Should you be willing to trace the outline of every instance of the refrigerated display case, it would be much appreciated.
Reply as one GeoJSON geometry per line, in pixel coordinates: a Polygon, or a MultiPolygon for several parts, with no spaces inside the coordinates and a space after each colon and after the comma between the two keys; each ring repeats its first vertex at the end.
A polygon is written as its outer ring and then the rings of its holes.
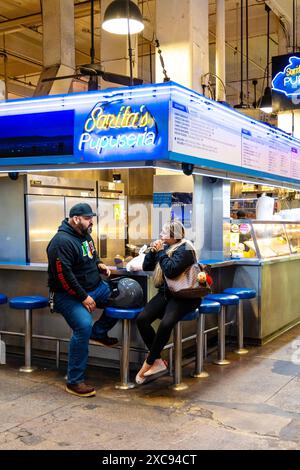
{"type": "Polygon", "coordinates": [[[242,220],[233,220],[231,224],[230,249],[232,258],[249,258],[268,259],[291,255],[300,253],[300,223],[284,221],[255,221],[240,219],[242,220]]]}

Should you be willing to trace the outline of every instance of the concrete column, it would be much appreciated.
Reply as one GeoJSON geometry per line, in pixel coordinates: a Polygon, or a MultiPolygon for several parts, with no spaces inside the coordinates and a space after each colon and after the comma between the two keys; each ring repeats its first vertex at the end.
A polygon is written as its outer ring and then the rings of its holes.
{"type": "MultiPolygon", "coordinates": [[[[110,34],[101,28],[100,55],[102,67],[104,71],[130,76],[130,69],[128,47],[128,37],[125,35],[110,34]]],[[[131,35],[131,46],[133,50],[133,76],[138,77],[138,35],[131,35]]],[[[107,7],[113,0],[101,0],[101,25],[102,25],[104,14],[107,7]]],[[[101,79],[101,88],[116,87],[121,86],[114,83],[106,82],[101,79]]],[[[137,4],[137,0],[133,1],[137,4]]]]}
{"type": "Polygon", "coordinates": [[[5,98],[5,89],[6,91],[5,82],[1,80],[0,80],[0,100],[4,100],[5,98]]]}
{"type": "Polygon", "coordinates": [[[58,80],[51,82],[42,82],[42,78],[48,78],[73,74],[75,69],[75,42],[74,19],[74,0],[42,0],[43,20],[43,62],[44,68],[36,90],[35,95],[66,93],[70,90],[72,79],[58,80]]]}
{"type": "MultiPolygon", "coordinates": [[[[278,55],[281,55],[288,54],[288,45],[287,36],[279,22],[278,24],[278,55]]],[[[289,32],[292,33],[292,31],[289,32]]]]}
{"type": "Polygon", "coordinates": [[[216,0],[216,76],[217,74],[216,83],[216,101],[226,101],[226,95],[224,87],[222,81],[225,85],[226,78],[225,65],[225,57],[226,53],[225,48],[225,0],[216,0]]]}
{"type": "MultiPolygon", "coordinates": [[[[208,31],[208,0],[157,0],[156,5],[156,34],[160,44],[164,60],[167,73],[171,80],[183,85],[196,91],[202,92],[201,81],[201,76],[209,71],[209,54],[208,31]]],[[[163,82],[163,77],[162,69],[158,55],[156,55],[156,82],[163,82]]]]}
{"type": "Polygon", "coordinates": [[[223,255],[230,257],[229,246],[230,224],[230,185],[229,181],[196,175],[194,175],[193,218],[193,222],[195,237],[195,244],[197,251],[202,259],[212,259],[210,258],[220,259],[223,255]]]}

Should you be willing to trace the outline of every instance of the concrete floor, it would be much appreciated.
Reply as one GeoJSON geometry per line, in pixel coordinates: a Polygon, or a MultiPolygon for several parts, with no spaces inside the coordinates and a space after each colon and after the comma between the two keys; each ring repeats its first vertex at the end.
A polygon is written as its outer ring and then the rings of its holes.
{"type": "Polygon", "coordinates": [[[225,368],[208,363],[206,369],[211,375],[206,379],[193,379],[189,377],[193,364],[184,368],[184,380],[189,386],[188,391],[174,392],[167,387],[172,383],[171,377],[165,376],[127,392],[115,390],[114,385],[118,379],[118,371],[101,368],[88,368],[88,381],[96,386],[97,394],[95,398],[84,399],[71,396],[64,391],[64,368],[58,371],[53,367],[41,367],[31,375],[18,372],[21,359],[8,357],[8,364],[0,367],[0,449],[20,450],[63,449],[125,450],[132,449],[159,450],[244,449],[300,449],[300,325],[267,345],[259,348],[251,348],[248,356],[238,357],[232,353],[228,354],[231,364],[225,368]]]}

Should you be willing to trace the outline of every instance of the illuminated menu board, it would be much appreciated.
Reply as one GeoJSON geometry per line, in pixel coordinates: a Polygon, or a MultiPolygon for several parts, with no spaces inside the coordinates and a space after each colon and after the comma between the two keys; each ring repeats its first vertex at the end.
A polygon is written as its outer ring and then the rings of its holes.
{"type": "Polygon", "coordinates": [[[199,96],[199,100],[194,99],[189,102],[172,100],[170,104],[170,118],[169,149],[174,159],[180,159],[180,155],[184,155],[194,157],[192,163],[213,168],[228,170],[259,177],[274,179],[299,183],[300,177],[300,141],[277,129],[254,120],[242,114],[199,96]]]}
{"type": "Polygon", "coordinates": [[[170,138],[171,150],[175,152],[182,153],[214,161],[222,161],[225,153],[227,157],[226,163],[239,166],[241,163],[239,132],[232,128],[230,123],[226,118],[226,114],[216,114],[208,104],[200,103],[198,107],[191,105],[187,107],[176,102],[172,102],[171,112],[170,110],[171,117],[170,138]]]}

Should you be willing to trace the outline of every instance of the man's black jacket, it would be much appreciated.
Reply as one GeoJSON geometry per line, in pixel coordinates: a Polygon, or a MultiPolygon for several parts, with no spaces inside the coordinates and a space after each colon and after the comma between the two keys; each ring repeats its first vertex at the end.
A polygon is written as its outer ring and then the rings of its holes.
{"type": "Polygon", "coordinates": [[[96,251],[93,240],[89,234],[81,236],[72,228],[67,219],[65,219],[59,228],[57,233],[52,239],[47,247],[48,263],[48,285],[51,291],[58,292],[66,292],[76,297],[82,302],[88,296],[87,291],[91,291],[97,287],[101,281],[100,273],[98,267],[100,260],[96,251]]]}

